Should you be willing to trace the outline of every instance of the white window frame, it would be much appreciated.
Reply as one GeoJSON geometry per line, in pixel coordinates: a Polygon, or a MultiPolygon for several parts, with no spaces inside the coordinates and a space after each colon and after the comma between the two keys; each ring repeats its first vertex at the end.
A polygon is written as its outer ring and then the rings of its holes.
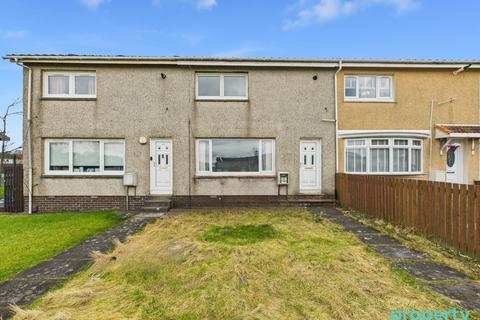
{"type": "Polygon", "coordinates": [[[418,138],[392,137],[382,137],[378,137],[345,139],[344,144],[344,172],[349,174],[372,175],[418,175],[423,174],[424,155],[423,148],[423,140],[418,138]],[[366,152],[366,171],[362,172],[353,172],[347,171],[347,150],[356,148],[358,149],[365,148],[366,152]],[[371,149],[389,149],[389,171],[385,172],[377,172],[371,171],[370,161],[371,163],[371,149]],[[398,148],[408,148],[408,171],[393,171],[393,149],[398,148]],[[411,171],[412,153],[413,149],[420,150],[420,171],[411,171]],[[362,146],[347,146],[348,142],[353,140],[362,140],[366,143],[362,146]],[[372,145],[372,140],[388,140],[388,145],[372,145]],[[394,145],[394,140],[408,140],[408,145],[394,145]],[[412,141],[419,141],[421,145],[414,145],[412,141]]]}
{"type": "Polygon", "coordinates": [[[62,98],[66,99],[73,98],[96,98],[97,94],[97,81],[96,72],[86,71],[71,72],[61,71],[44,71],[43,74],[43,97],[48,98],[62,98]],[[48,77],[53,75],[64,76],[69,76],[69,94],[49,94],[49,89],[48,85],[49,85],[48,77]],[[85,94],[75,94],[75,76],[93,76],[95,79],[95,92],[93,95],[85,94]]]}
{"type": "Polygon", "coordinates": [[[275,157],[276,153],[275,140],[273,139],[236,138],[200,138],[196,140],[195,152],[196,160],[195,158],[196,166],[196,175],[199,176],[219,176],[217,177],[226,176],[276,176],[276,170],[275,157]],[[213,165],[212,146],[212,140],[255,140],[258,142],[259,152],[259,172],[212,172],[213,165]],[[262,170],[262,141],[268,141],[272,143],[272,170],[262,170]],[[199,145],[201,141],[208,141],[209,145],[209,171],[200,171],[199,168],[200,168],[199,145]]]}
{"type": "Polygon", "coordinates": [[[125,144],[125,140],[121,139],[46,139],[45,144],[44,171],[46,175],[74,176],[96,176],[100,175],[109,176],[122,176],[125,172],[125,155],[126,151],[125,144]],[[77,141],[100,142],[99,150],[99,154],[100,160],[99,164],[100,168],[98,172],[73,172],[73,142],[77,141]],[[104,147],[105,143],[123,143],[124,146],[123,151],[123,170],[120,171],[104,170],[104,147]],[[69,171],[55,170],[50,170],[50,143],[69,143],[69,171]]]}
{"type": "Polygon", "coordinates": [[[196,73],[195,78],[195,93],[196,99],[201,100],[224,100],[243,101],[248,100],[249,92],[249,78],[247,73],[196,73]],[[199,77],[202,76],[216,76],[220,77],[220,96],[199,96],[199,77]],[[240,77],[240,76],[245,78],[245,96],[224,96],[224,79],[229,76],[235,76],[240,77]]]}
{"type": "Polygon", "coordinates": [[[395,102],[395,92],[394,88],[395,88],[394,75],[376,75],[362,74],[360,75],[345,75],[344,78],[344,90],[343,88],[344,101],[355,102],[395,102]],[[376,98],[359,98],[359,77],[376,77],[376,98]],[[389,78],[391,84],[390,97],[380,97],[380,78],[389,78]],[[345,96],[347,78],[356,78],[356,96],[345,96]]]}

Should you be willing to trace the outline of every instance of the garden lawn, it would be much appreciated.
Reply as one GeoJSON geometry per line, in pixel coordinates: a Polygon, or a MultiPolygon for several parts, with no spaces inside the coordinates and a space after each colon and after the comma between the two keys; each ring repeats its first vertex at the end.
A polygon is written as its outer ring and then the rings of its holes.
{"type": "Polygon", "coordinates": [[[48,294],[29,310],[20,310],[15,319],[272,319],[390,319],[390,310],[445,310],[453,307],[445,298],[429,290],[405,274],[388,266],[389,262],[375,254],[352,235],[343,231],[340,227],[320,218],[307,210],[297,208],[241,209],[209,209],[190,211],[160,220],[146,227],[145,231],[132,237],[124,244],[119,244],[112,253],[98,256],[94,265],[59,289],[48,294]]]}
{"type": "Polygon", "coordinates": [[[121,221],[118,212],[114,211],[103,211],[99,212],[75,213],[35,214],[37,215],[0,215],[0,282],[4,281],[15,274],[59,253],[65,249],[92,236],[97,233],[111,227],[121,221]]]}

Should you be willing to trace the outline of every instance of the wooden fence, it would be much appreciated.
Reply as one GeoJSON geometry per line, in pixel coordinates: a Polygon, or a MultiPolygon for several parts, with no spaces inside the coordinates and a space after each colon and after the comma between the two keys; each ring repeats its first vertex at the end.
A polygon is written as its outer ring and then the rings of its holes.
{"type": "Polygon", "coordinates": [[[436,182],[394,177],[355,175],[343,174],[336,174],[336,186],[337,198],[341,206],[354,209],[395,224],[407,227],[413,227],[423,234],[473,257],[480,257],[480,186],[436,182]]]}
{"type": "Polygon", "coordinates": [[[4,201],[5,211],[10,212],[23,212],[23,169],[22,165],[17,164],[15,165],[5,165],[4,169],[5,179],[4,201]]]}

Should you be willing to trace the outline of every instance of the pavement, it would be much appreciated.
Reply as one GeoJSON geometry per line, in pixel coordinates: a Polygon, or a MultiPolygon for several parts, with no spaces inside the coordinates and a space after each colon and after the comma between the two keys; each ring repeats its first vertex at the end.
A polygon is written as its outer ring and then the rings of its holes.
{"type": "Polygon", "coordinates": [[[403,270],[419,280],[424,282],[431,289],[453,300],[460,306],[468,310],[476,311],[480,311],[480,283],[459,271],[443,264],[431,261],[431,257],[428,253],[422,252],[404,245],[397,240],[374,229],[352,218],[345,215],[340,211],[332,207],[319,207],[310,209],[317,213],[321,218],[325,218],[343,227],[345,231],[353,233],[361,241],[368,245],[377,253],[390,261],[395,266],[403,270]]]}
{"type": "Polygon", "coordinates": [[[94,259],[92,253],[95,252],[106,253],[112,250],[115,246],[115,239],[125,241],[128,236],[132,235],[142,229],[148,224],[160,218],[166,217],[167,213],[139,213],[126,215],[126,220],[113,227],[70,248],[47,260],[43,261],[31,268],[21,272],[9,280],[0,284],[0,319],[7,319],[12,316],[11,305],[16,305],[20,307],[28,306],[51,289],[60,285],[73,275],[83,270],[92,264],[94,259]]]}

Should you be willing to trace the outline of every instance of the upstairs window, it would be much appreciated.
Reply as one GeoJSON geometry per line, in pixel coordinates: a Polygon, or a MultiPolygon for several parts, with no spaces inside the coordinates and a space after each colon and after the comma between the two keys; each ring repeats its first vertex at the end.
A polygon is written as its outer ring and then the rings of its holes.
{"type": "Polygon", "coordinates": [[[196,99],[215,100],[244,100],[248,99],[248,78],[247,74],[215,73],[202,73],[196,75],[196,99]]]}
{"type": "Polygon", "coordinates": [[[345,89],[344,96],[346,101],[393,101],[393,76],[361,75],[347,75],[345,78],[345,89]]]}
{"type": "Polygon", "coordinates": [[[60,98],[96,98],[96,74],[89,72],[45,72],[43,76],[43,84],[44,88],[43,93],[43,97],[60,98]]]}

